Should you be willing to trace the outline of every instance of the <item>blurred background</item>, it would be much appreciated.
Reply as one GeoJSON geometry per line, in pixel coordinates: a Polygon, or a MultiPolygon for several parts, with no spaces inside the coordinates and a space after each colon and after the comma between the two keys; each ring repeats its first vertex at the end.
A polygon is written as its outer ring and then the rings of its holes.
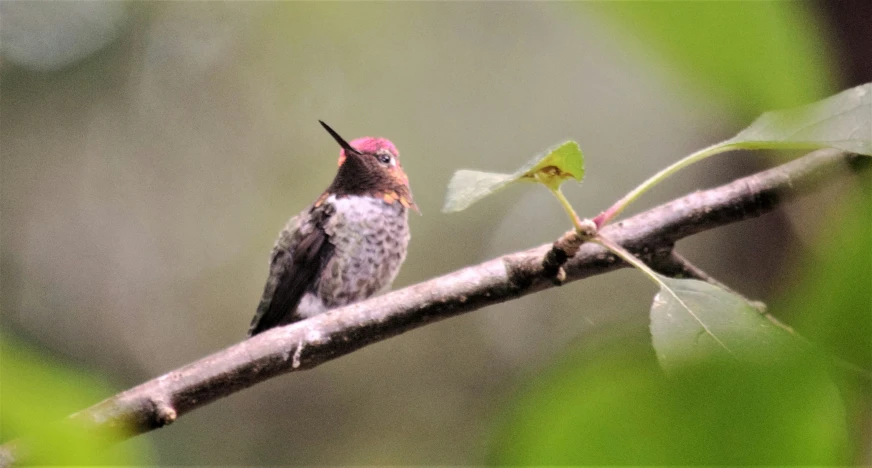
{"type": "MultiPolygon", "coordinates": [[[[2,346],[0,440],[32,430],[34,416],[59,417],[242,340],[266,280],[268,255],[280,227],[327,188],[336,169],[337,146],[316,122],[322,118],[347,138],[387,136],[399,147],[422,216],[411,216],[412,244],[395,289],[512,251],[550,242],[569,227],[558,203],[537,187],[515,187],[455,215],[440,214],[446,183],[457,168],[511,172],[533,155],[567,138],[578,141],[586,156],[587,180],[564,190],[581,216],[593,216],[667,163],[735,134],[762,111],[809,102],[872,80],[872,8],[867,1],[809,2],[495,3],[99,2],[0,2],[0,321],[2,346]]],[[[647,329],[653,285],[629,269],[579,282],[415,330],[306,372],[277,378],[195,411],[165,428],[118,445],[102,461],[153,465],[270,464],[671,463],[722,462],[872,464],[871,380],[850,373],[805,385],[790,383],[754,400],[761,419],[753,429],[720,397],[688,399],[670,410],[657,408],[663,402],[647,329]],[[822,389],[827,398],[780,398],[795,388],[822,389]],[[784,442],[768,452],[748,448],[759,436],[784,442]],[[708,411],[691,422],[671,417],[703,407],[708,411]],[[716,434],[704,442],[686,436],[687,432],[716,434]]],[[[872,182],[859,177],[844,180],[779,212],[683,241],[678,250],[735,290],[770,304],[770,310],[817,344],[857,367],[872,368],[872,182]]],[[[786,156],[735,153],[692,167],[631,207],[636,212],[696,189],[713,186],[786,160],[786,156]]]]}

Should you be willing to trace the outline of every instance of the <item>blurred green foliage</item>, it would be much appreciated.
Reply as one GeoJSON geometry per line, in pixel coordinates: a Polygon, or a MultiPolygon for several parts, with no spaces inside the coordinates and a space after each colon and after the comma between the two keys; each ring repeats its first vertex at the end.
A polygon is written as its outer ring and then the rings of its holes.
{"type": "Polygon", "coordinates": [[[142,464],[148,461],[146,442],[111,447],[111,439],[122,434],[88,431],[65,417],[117,392],[95,376],[57,361],[4,333],[0,339],[0,441],[4,443],[17,438],[27,464],[48,465],[94,464],[142,464]]]}
{"type": "MultiPolygon", "coordinates": [[[[868,426],[869,403],[872,399],[872,174],[866,171],[844,196],[844,202],[836,213],[820,214],[820,222],[828,228],[821,229],[820,241],[809,245],[809,251],[797,256],[795,279],[787,291],[770,309],[775,315],[788,317],[795,330],[826,351],[860,368],[857,372],[849,370],[839,381],[848,409],[848,424],[856,434],[866,433],[868,426]]],[[[855,464],[869,448],[861,445],[855,449],[855,464]]],[[[872,164],[871,159],[859,163],[872,164]]]]}
{"type": "Polygon", "coordinates": [[[712,464],[844,464],[850,459],[843,404],[837,388],[820,368],[807,361],[768,363],[757,366],[721,364],[695,364],[673,370],[667,379],[658,366],[647,336],[629,336],[625,333],[594,345],[583,346],[535,379],[519,396],[496,432],[488,462],[501,465],[511,465],[712,464]]]}
{"type": "MultiPolygon", "coordinates": [[[[867,370],[872,370],[872,175],[867,173],[862,175],[846,194],[840,210],[831,214],[821,214],[819,220],[824,226],[820,241],[809,246],[810,251],[800,258],[795,286],[771,308],[773,313],[789,317],[797,331],[831,352],[867,370]]],[[[872,164],[871,160],[858,163],[872,164]]]]}
{"type": "Polygon", "coordinates": [[[821,27],[811,15],[810,5],[804,2],[722,2],[595,2],[596,9],[609,18],[630,37],[634,37],[646,54],[654,53],[667,60],[670,69],[679,80],[687,79],[709,98],[715,98],[742,117],[750,117],[764,111],[788,107],[815,100],[831,92],[833,88],[833,79],[821,27]]]}

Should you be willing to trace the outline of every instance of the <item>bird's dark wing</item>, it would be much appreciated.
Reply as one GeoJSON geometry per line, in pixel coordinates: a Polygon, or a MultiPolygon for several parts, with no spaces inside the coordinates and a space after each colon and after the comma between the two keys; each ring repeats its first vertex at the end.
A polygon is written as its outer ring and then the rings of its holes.
{"type": "Polygon", "coordinates": [[[314,290],[323,267],[332,255],[334,249],[323,226],[333,213],[332,205],[324,204],[291,220],[280,235],[272,254],[269,277],[266,284],[262,298],[249,330],[250,337],[268,329],[300,320],[303,318],[296,314],[296,310],[304,294],[314,290]]]}

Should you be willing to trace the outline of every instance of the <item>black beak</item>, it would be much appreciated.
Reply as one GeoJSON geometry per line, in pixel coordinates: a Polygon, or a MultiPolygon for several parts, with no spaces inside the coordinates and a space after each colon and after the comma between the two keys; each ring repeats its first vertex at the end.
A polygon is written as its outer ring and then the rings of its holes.
{"type": "Polygon", "coordinates": [[[360,152],[355,149],[336,132],[329,126],[325,123],[319,119],[319,122],[324,128],[335,140],[346,153],[360,154],[360,152]]]}

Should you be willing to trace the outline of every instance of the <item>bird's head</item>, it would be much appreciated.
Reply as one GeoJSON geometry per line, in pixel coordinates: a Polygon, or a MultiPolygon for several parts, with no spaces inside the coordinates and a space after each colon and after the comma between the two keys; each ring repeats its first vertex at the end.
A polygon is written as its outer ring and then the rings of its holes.
{"type": "Polygon", "coordinates": [[[319,121],[341,147],[338,162],[338,169],[336,177],[328,190],[329,193],[339,196],[346,195],[367,195],[383,199],[387,203],[392,204],[396,202],[420,212],[413,201],[408,178],[401,165],[397,148],[389,139],[374,137],[363,137],[347,142],[323,121],[319,121]]]}

